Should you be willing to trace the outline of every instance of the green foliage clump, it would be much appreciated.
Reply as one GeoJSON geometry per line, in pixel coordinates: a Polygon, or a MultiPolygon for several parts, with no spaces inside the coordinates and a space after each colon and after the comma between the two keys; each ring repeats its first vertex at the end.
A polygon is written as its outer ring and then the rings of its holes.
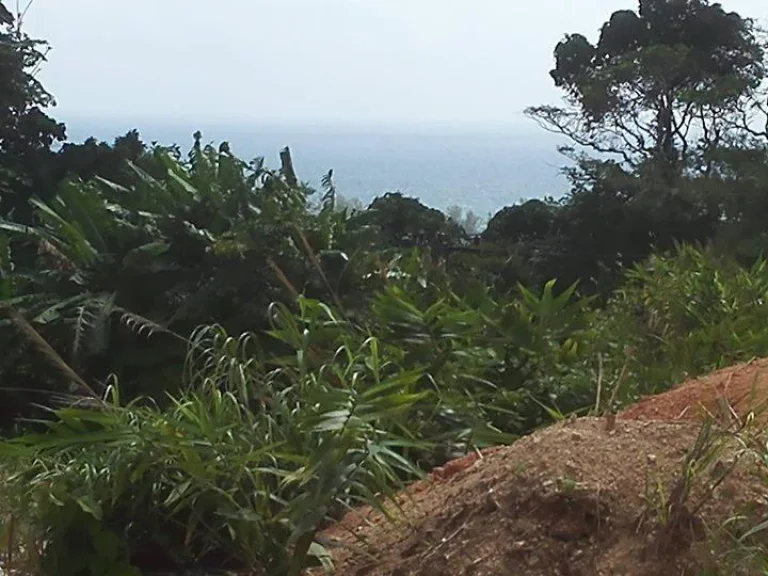
{"type": "Polygon", "coordinates": [[[253,337],[231,338],[218,326],[199,330],[190,343],[185,389],[164,408],[142,400],[121,404],[117,386],[111,387],[104,402],[92,397],[92,408],[68,407],[54,410],[43,431],[14,438],[0,446],[14,472],[6,484],[6,500],[30,560],[37,558],[39,574],[135,574],[186,567],[255,569],[264,574],[299,574],[310,556],[325,557],[314,535],[335,508],[363,501],[381,505],[374,495],[386,495],[405,477],[417,475],[416,469],[397,452],[403,445],[418,446],[418,439],[403,424],[424,396],[413,389],[419,373],[403,372],[381,352],[376,338],[341,346],[318,367],[311,368],[314,335],[344,330],[328,307],[306,300],[300,304],[311,329],[299,334],[295,321],[279,308],[273,309],[274,337],[296,346],[291,356],[264,364],[253,337]]]}
{"type": "Polygon", "coordinates": [[[623,371],[625,400],[631,400],[643,395],[661,392],[689,377],[693,377],[768,353],[768,334],[765,329],[768,318],[768,272],[766,261],[760,258],[751,268],[744,268],[731,257],[687,246],[680,246],[670,255],[654,255],[626,272],[626,282],[613,296],[607,307],[598,314],[594,336],[597,349],[608,359],[605,370],[616,377],[623,371]]]}
{"type": "Polygon", "coordinates": [[[268,337],[280,346],[263,349],[254,334],[231,339],[221,327],[201,328],[190,342],[183,388],[161,405],[143,398],[121,402],[113,386],[106,402],[90,399],[95,408],[58,408],[44,422],[44,430],[9,440],[1,446],[15,472],[7,484],[7,504],[28,551],[38,551],[41,573],[97,574],[196,565],[256,567],[270,573],[282,573],[307,564],[309,552],[323,557],[314,532],[345,508],[363,501],[379,506],[383,495],[420,473],[410,462],[429,468],[478,446],[509,440],[548,419],[547,403],[579,404],[583,399],[563,387],[555,388],[557,370],[577,355],[581,332],[590,315],[585,302],[574,300],[575,286],[556,296],[550,283],[540,296],[521,287],[519,298],[499,303],[482,290],[466,301],[451,291],[445,278],[416,253],[389,266],[386,285],[374,295],[368,314],[354,318],[319,301],[300,296],[292,306],[276,302],[270,307],[268,337]]]}

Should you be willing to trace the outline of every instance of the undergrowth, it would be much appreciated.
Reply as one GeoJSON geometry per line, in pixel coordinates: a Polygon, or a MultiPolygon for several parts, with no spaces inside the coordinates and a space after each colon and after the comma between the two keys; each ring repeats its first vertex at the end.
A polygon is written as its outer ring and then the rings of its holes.
{"type": "MultiPolygon", "coordinates": [[[[188,166],[169,153],[156,153],[166,177],[163,181],[134,166],[139,183],[132,190],[109,182],[68,183],[51,205],[35,200],[41,223],[35,228],[0,222],[15,241],[0,236],[1,335],[8,348],[0,373],[45,384],[40,417],[16,423],[25,431],[0,443],[5,479],[0,507],[5,518],[0,536],[6,567],[26,567],[32,574],[75,576],[146,574],[190,567],[247,569],[257,573],[297,575],[309,563],[329,563],[316,533],[349,508],[365,502],[379,508],[403,483],[474,449],[513,440],[553,420],[590,412],[610,416],[642,395],[664,391],[684,379],[768,352],[768,264],[761,259],[748,269],[715,252],[686,246],[652,257],[627,271],[622,285],[604,305],[552,280],[535,289],[518,284],[506,294],[491,288],[480,272],[457,273],[437,250],[376,247],[377,230],[335,207],[335,191],[329,175],[321,205],[310,211],[307,192],[257,164],[247,167],[223,149],[202,148],[198,138],[188,166]],[[12,256],[33,245],[41,258],[17,270],[12,256]],[[157,295],[141,279],[174,277],[157,295]],[[188,340],[175,329],[199,325],[188,340]],[[100,382],[104,367],[121,375],[100,382]],[[183,343],[188,353],[183,362],[177,349],[183,343]],[[223,326],[259,327],[234,331],[223,326]]],[[[692,486],[720,449],[719,436],[704,428],[674,487],[650,486],[647,519],[664,530],[690,520],[692,486]]],[[[766,555],[760,545],[765,523],[740,528],[735,540],[755,558],[766,555]]]]}
{"type": "Polygon", "coordinates": [[[163,410],[149,402],[120,403],[118,385],[111,386],[99,409],[66,407],[53,410],[50,419],[40,423],[46,429],[6,441],[0,448],[10,468],[4,492],[8,515],[8,555],[17,543],[23,555],[14,561],[33,566],[34,573],[74,575],[137,574],[189,567],[220,569],[226,567],[246,568],[266,574],[298,574],[311,557],[325,557],[314,536],[336,504],[347,506],[363,501],[377,505],[403,478],[419,474],[397,451],[405,445],[418,447],[418,440],[400,430],[422,394],[411,392],[416,375],[397,371],[381,356],[376,338],[368,338],[362,347],[340,347],[331,361],[311,372],[301,359],[275,368],[259,363],[249,349],[251,337],[231,338],[217,327],[202,329],[192,338],[185,390],[163,410]]]}

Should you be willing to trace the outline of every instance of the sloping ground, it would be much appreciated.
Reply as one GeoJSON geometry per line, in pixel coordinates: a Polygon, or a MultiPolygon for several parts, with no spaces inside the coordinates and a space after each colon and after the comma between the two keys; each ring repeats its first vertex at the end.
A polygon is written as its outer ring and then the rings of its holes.
{"type": "MultiPolygon", "coordinates": [[[[472,455],[435,471],[430,478],[411,487],[400,499],[401,509],[394,524],[377,512],[364,508],[352,513],[323,535],[340,576],[488,576],[492,575],[555,576],[640,575],[673,576],[700,574],[699,570],[715,561],[719,527],[738,513],[747,513],[749,524],[763,520],[768,512],[764,499],[766,470],[754,459],[742,458],[732,473],[714,489],[714,495],[699,510],[695,509],[718,474],[709,469],[696,477],[693,492],[673,529],[659,529],[659,523],[648,519],[662,508],[648,502],[659,486],[668,497],[680,477],[685,455],[695,442],[701,426],[693,421],[708,411],[725,415],[750,409],[768,387],[768,361],[763,360],[730,368],[691,382],[665,394],[644,400],[622,413],[612,428],[605,419],[587,418],[552,426],[507,446],[472,455]]],[[[723,452],[713,470],[721,470],[731,454],[723,452]]]]}
{"type": "Polygon", "coordinates": [[[734,413],[742,417],[753,411],[759,421],[768,422],[768,359],[758,359],[745,363],[739,364],[687,382],[666,393],[645,398],[620,413],[619,418],[636,420],[699,421],[709,414],[724,424],[731,423],[734,413]]]}

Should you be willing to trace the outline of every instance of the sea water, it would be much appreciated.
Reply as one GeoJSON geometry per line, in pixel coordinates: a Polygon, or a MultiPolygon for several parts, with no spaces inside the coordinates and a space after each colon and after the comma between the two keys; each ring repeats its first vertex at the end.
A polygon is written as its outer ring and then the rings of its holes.
{"type": "Polygon", "coordinates": [[[450,206],[459,206],[484,218],[504,207],[530,198],[561,197],[569,187],[561,169],[569,162],[556,150],[562,140],[545,132],[532,129],[483,127],[479,128],[450,127],[293,125],[287,126],[253,123],[222,123],[210,122],[188,123],[138,119],[109,121],[82,118],[66,120],[69,141],[80,142],[90,136],[110,142],[117,136],[136,128],[145,142],[156,142],[164,145],[177,144],[185,151],[189,149],[194,131],[201,130],[205,142],[219,143],[228,140],[234,153],[245,160],[263,156],[270,167],[279,167],[279,149],[289,145],[298,177],[318,189],[322,178],[331,168],[339,195],[349,199],[357,198],[365,204],[387,192],[399,192],[417,198],[426,205],[443,210],[450,206]]]}

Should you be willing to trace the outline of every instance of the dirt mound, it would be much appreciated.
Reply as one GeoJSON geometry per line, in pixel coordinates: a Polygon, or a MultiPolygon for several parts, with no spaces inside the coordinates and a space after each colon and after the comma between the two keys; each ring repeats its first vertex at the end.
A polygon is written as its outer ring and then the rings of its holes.
{"type": "Polygon", "coordinates": [[[759,359],[720,370],[703,377],[689,381],[665,393],[645,398],[623,411],[618,418],[631,420],[700,421],[709,414],[723,424],[730,423],[736,415],[741,418],[754,411],[758,420],[764,423],[768,421],[768,412],[765,408],[768,401],[768,359],[759,359]]]}
{"type": "Polygon", "coordinates": [[[674,524],[660,529],[659,516],[678,484],[686,455],[695,442],[702,426],[692,421],[708,412],[728,416],[732,410],[742,416],[768,395],[768,359],[728,368],[688,383],[666,394],[646,399],[624,411],[611,427],[607,419],[587,418],[554,425],[506,446],[467,456],[434,471],[427,480],[412,485],[399,499],[394,522],[368,507],[354,511],[322,535],[340,576],[467,576],[516,575],[522,576],[669,575],[695,574],[716,558],[719,528],[737,513],[746,514],[748,523],[759,522],[768,511],[764,498],[764,469],[755,459],[740,459],[733,472],[713,489],[714,498],[703,497],[729,465],[733,450],[724,450],[710,469],[698,473],[690,498],[683,499],[674,524]]]}

